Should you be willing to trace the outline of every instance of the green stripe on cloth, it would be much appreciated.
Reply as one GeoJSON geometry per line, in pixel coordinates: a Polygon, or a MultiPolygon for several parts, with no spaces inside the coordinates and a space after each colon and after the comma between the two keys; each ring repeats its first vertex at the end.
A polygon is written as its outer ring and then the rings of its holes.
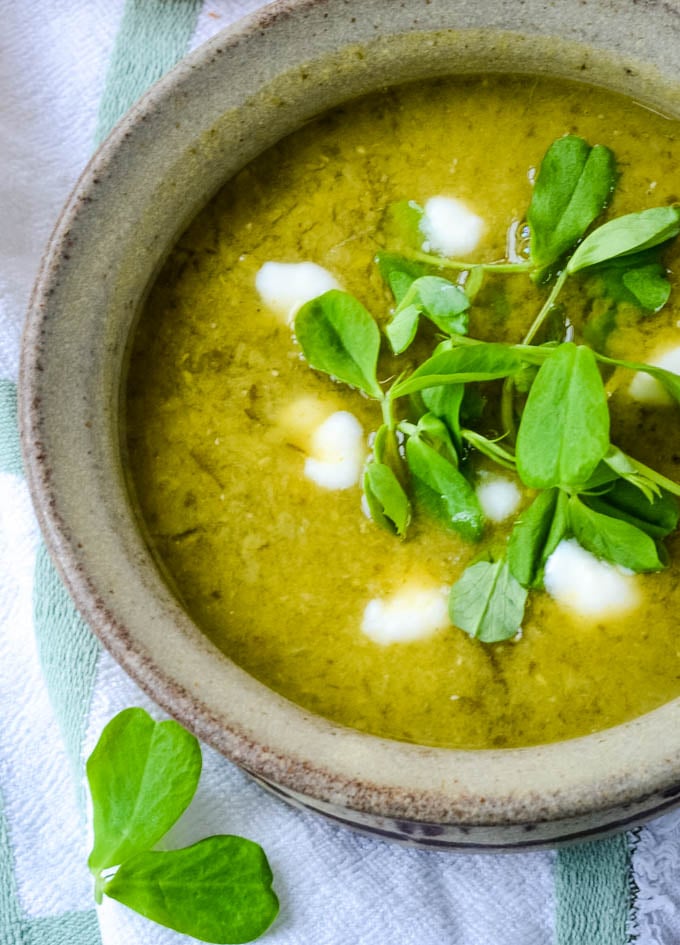
{"type": "Polygon", "coordinates": [[[27,920],[25,924],[24,939],[26,945],[100,945],[101,939],[96,912],[94,908],[87,911],[66,913],[59,916],[27,920]]]}
{"type": "MultiPolygon", "coordinates": [[[[46,682],[66,744],[67,752],[80,783],[81,754],[100,650],[98,642],[77,613],[57,576],[44,548],[37,555],[34,594],[35,630],[46,682]]],[[[626,931],[630,900],[629,879],[629,852],[625,836],[558,851],[555,869],[556,945],[625,945],[626,931]]],[[[98,117],[95,139],[99,143],[141,94],[183,56],[194,30],[201,0],[127,0],[110,63],[98,117]]],[[[94,945],[101,940],[94,911],[28,921],[23,917],[17,900],[10,843],[0,804],[0,942],[4,945],[94,945]]],[[[10,382],[0,382],[0,469],[21,472],[21,464],[16,427],[16,390],[10,382]]]]}
{"type": "Polygon", "coordinates": [[[127,0],[110,62],[99,113],[95,140],[101,142],[120,118],[149,87],[166,73],[185,53],[196,26],[202,0],[127,0]]]}
{"type": "Polygon", "coordinates": [[[23,475],[23,467],[18,430],[17,415],[17,393],[16,386],[11,380],[1,379],[0,384],[0,472],[4,472],[23,475]]]}
{"type": "MultiPolygon", "coordinates": [[[[45,548],[40,546],[36,560],[33,596],[34,626],[40,659],[51,702],[65,741],[66,750],[75,774],[75,784],[81,785],[81,756],[101,646],[78,613],[61,583],[45,548]]],[[[97,122],[96,141],[101,141],[115,123],[150,85],[179,60],[185,51],[195,28],[201,0],[126,0],[123,16],[110,63],[97,122]]],[[[18,898],[10,838],[0,798],[0,942],[4,945],[100,945],[101,939],[95,909],[58,916],[32,919],[23,915],[18,898]]],[[[20,474],[23,470],[18,436],[16,386],[10,381],[0,381],[0,470],[20,474]]],[[[79,798],[84,811],[84,791],[81,786],[79,798]]]]}
{"type": "MultiPolygon", "coordinates": [[[[80,771],[82,748],[97,669],[100,645],[79,615],[62,585],[45,549],[40,547],[36,561],[34,592],[34,623],[40,658],[47,687],[77,783],[81,784],[80,771]]],[[[144,91],[178,61],[185,52],[196,25],[201,0],[127,0],[110,62],[98,116],[96,138],[100,141],[144,91]]],[[[79,801],[85,800],[81,788],[79,801]]]]}
{"type": "MultiPolygon", "coordinates": [[[[80,767],[81,745],[85,730],[100,647],[97,640],[79,616],[57,574],[45,548],[42,544],[37,551],[34,578],[33,603],[34,628],[41,665],[53,709],[64,739],[77,784],[81,784],[80,767]]],[[[0,380],[0,471],[23,474],[17,422],[17,399],[16,384],[7,380],[0,380]]]]}
{"type": "Polygon", "coordinates": [[[18,901],[16,883],[13,870],[13,855],[11,847],[8,827],[4,812],[4,806],[2,796],[0,794],[0,944],[5,945],[25,945],[23,934],[23,923],[18,901]]]}
{"type": "Polygon", "coordinates": [[[80,616],[64,587],[45,548],[41,544],[36,559],[33,598],[33,618],[39,656],[51,703],[64,740],[67,754],[71,763],[76,784],[81,784],[81,751],[94,684],[100,647],[98,640],[80,616]]]}
{"type": "Polygon", "coordinates": [[[7,822],[4,813],[2,798],[0,794],[0,944],[5,945],[100,945],[101,939],[95,908],[80,912],[71,912],[53,917],[30,918],[21,912],[13,869],[14,863],[7,822]]]}
{"type": "Polygon", "coordinates": [[[556,945],[624,945],[628,940],[627,928],[630,909],[630,852],[626,834],[558,850],[555,871],[556,929],[556,945]]]}

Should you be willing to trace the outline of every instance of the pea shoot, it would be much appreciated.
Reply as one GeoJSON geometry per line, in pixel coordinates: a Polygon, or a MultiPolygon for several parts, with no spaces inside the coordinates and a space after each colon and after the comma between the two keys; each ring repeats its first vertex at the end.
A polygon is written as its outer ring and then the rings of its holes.
{"type": "MultiPolygon", "coordinates": [[[[526,217],[530,237],[524,260],[474,264],[423,253],[417,234],[423,210],[412,200],[391,207],[386,231],[400,250],[379,252],[375,262],[395,302],[383,330],[391,353],[398,359],[411,349],[425,320],[440,334],[437,346],[423,362],[409,365],[389,382],[378,378],[381,338],[377,322],[361,303],[346,293],[335,289],[303,305],[295,318],[295,336],[309,365],[362,392],[379,406],[382,419],[362,483],[373,522],[404,540],[414,515],[429,514],[471,543],[479,542],[484,532],[484,516],[471,481],[471,460],[477,452],[514,473],[536,495],[512,527],[506,546],[483,551],[453,584],[450,596],[451,622],[482,642],[498,642],[514,637],[521,625],[529,591],[542,589],[544,564],[563,538],[572,537],[598,557],[640,573],[663,569],[668,561],[662,540],[677,527],[679,485],[620,450],[611,440],[609,405],[602,372],[613,367],[649,373],[680,404],[680,377],[655,366],[607,357],[601,346],[570,341],[536,343],[569,280],[588,278],[615,303],[629,301],[644,315],[661,309],[670,296],[670,283],[660,253],[680,232],[680,207],[652,207],[597,223],[610,203],[619,176],[614,155],[606,146],[589,144],[576,135],[566,135],[549,146],[537,175],[526,217]],[[496,273],[513,274],[547,288],[545,300],[516,343],[485,342],[468,336],[470,311],[483,280],[496,273]],[[493,440],[475,428],[483,402],[478,385],[498,382],[503,434],[493,440]],[[456,282],[444,277],[456,272],[456,282]]],[[[613,325],[611,320],[585,328],[585,338],[602,340],[613,325]]]]}
{"type": "Polygon", "coordinates": [[[129,708],[119,713],[106,725],[86,767],[93,808],[94,844],[87,864],[95,879],[95,899],[100,904],[105,894],[157,923],[210,943],[245,943],[257,938],[268,928],[278,913],[278,900],[271,887],[273,875],[261,846],[245,838],[227,835],[210,836],[184,849],[160,850],[155,847],[187,808],[196,790],[203,764],[198,740],[174,721],[155,722],[142,708],[129,708]]]}

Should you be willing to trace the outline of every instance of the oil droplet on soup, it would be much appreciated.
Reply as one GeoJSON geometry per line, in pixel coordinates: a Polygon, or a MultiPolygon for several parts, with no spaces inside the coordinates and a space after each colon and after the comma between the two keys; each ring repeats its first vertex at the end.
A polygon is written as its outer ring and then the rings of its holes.
{"type": "MultiPolygon", "coordinates": [[[[372,260],[383,244],[384,209],[393,201],[452,198],[477,219],[472,260],[489,261],[506,257],[508,233],[519,232],[531,195],[531,177],[551,141],[568,132],[613,149],[622,175],[611,210],[617,215],[676,200],[680,190],[680,126],[621,97],[585,86],[524,77],[472,78],[387,90],[326,114],[266,152],[230,181],[181,238],[151,292],[134,340],[127,393],[127,436],[130,476],[151,545],[186,609],[215,644],[257,679],[300,705],[337,722],[386,737],[431,745],[473,748],[528,745],[582,735],[628,720],[680,695],[680,636],[677,623],[680,539],[669,537],[670,568],[635,578],[635,606],[584,617],[542,590],[531,594],[519,638],[488,646],[433,618],[429,632],[368,635],[361,629],[369,602],[394,602],[406,586],[411,598],[450,586],[481,549],[417,514],[405,542],[377,528],[362,510],[360,485],[323,489],[305,474],[310,438],[320,422],[344,410],[368,435],[380,426],[380,406],[306,365],[285,318],[268,308],[256,288],[257,275],[267,263],[314,263],[383,320],[392,303],[372,260]]],[[[658,409],[631,395],[628,380],[610,393],[617,444],[675,480],[680,474],[677,406],[658,409]]],[[[519,341],[547,293],[524,277],[495,275],[485,281],[471,313],[470,334],[486,340],[519,341]]],[[[622,320],[607,342],[612,356],[640,361],[679,346],[680,293],[676,287],[667,306],[653,318],[622,320]]],[[[504,542],[514,518],[498,514],[486,524],[482,544],[504,542]]],[[[677,248],[670,247],[667,264],[677,270],[677,248]]],[[[523,489],[519,507],[531,500],[523,489]]]]}

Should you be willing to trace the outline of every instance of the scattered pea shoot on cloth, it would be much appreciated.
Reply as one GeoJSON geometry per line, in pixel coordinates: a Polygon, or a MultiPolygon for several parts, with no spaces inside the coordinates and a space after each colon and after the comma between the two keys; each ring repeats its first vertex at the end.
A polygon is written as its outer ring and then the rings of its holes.
{"type": "MultiPolygon", "coordinates": [[[[569,134],[554,141],[543,158],[526,216],[530,239],[520,262],[474,263],[431,255],[420,249],[422,208],[410,200],[389,208],[390,229],[399,233],[400,253],[380,252],[375,260],[395,302],[383,332],[395,357],[409,350],[424,319],[436,327],[440,341],[429,356],[414,368],[412,364],[389,383],[378,380],[378,361],[383,342],[377,321],[354,296],[333,289],[303,305],[295,317],[294,332],[309,366],[357,389],[380,405],[382,417],[363,478],[364,496],[373,522],[404,540],[415,508],[427,512],[472,543],[481,539],[485,518],[470,479],[470,458],[477,452],[517,474],[524,485],[538,494],[515,522],[505,548],[487,550],[468,566],[450,591],[449,610],[452,623],[486,644],[514,638],[520,628],[529,591],[542,588],[544,565],[561,540],[571,536],[595,556],[637,572],[659,571],[667,564],[663,539],[677,527],[679,485],[625,453],[610,441],[610,414],[602,371],[615,367],[648,373],[680,403],[680,377],[659,367],[606,357],[600,344],[577,344],[562,337],[536,344],[568,279],[582,275],[595,277],[613,301],[628,300],[643,314],[659,311],[670,297],[670,283],[661,256],[664,246],[680,233],[680,207],[659,206],[617,217],[592,228],[609,203],[617,183],[616,161],[610,149],[569,134]],[[468,336],[469,311],[488,273],[520,274],[540,286],[549,286],[547,298],[521,340],[514,344],[481,341],[468,336]],[[488,438],[472,426],[482,417],[484,401],[476,385],[500,381],[501,436],[488,438]],[[448,270],[458,272],[456,283],[441,275],[448,270]]],[[[601,340],[608,327],[593,325],[591,335],[601,340]]]]}
{"type": "Polygon", "coordinates": [[[128,708],[109,721],[86,764],[93,809],[94,845],[87,863],[95,879],[95,899],[100,904],[104,894],[162,925],[210,943],[245,943],[259,937],[270,925],[278,913],[278,900],[272,888],[272,873],[261,846],[242,837],[225,835],[211,836],[183,849],[163,850],[153,849],[186,810],[196,791],[203,763],[198,740],[174,721],[155,722],[142,708],[128,708]]]}

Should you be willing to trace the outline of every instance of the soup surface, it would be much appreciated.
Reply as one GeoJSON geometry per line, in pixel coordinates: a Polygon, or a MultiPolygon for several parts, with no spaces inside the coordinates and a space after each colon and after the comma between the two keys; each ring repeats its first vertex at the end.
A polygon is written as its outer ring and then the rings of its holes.
{"type": "MultiPolygon", "coordinates": [[[[522,746],[583,735],[630,719],[680,695],[680,635],[677,618],[680,542],[675,534],[666,541],[671,563],[663,572],[631,576],[635,603],[600,617],[578,613],[541,590],[530,593],[520,633],[510,641],[486,645],[451,624],[407,642],[379,643],[363,630],[368,602],[392,600],[405,587],[448,588],[482,549],[503,546],[514,519],[486,522],[481,542],[468,542],[417,508],[405,541],[379,528],[362,510],[361,485],[328,489],[306,476],[310,414],[322,419],[337,411],[350,411],[368,437],[382,423],[378,404],[307,365],[287,320],[268,308],[255,287],[264,263],[309,261],[321,265],[383,323],[395,304],[374,263],[375,253],[389,247],[385,211],[392,202],[446,195],[463,201],[484,222],[481,241],[469,259],[488,261],[507,258],[525,219],[536,169],[551,142],[568,132],[613,149],[620,179],[607,216],[675,202],[680,194],[679,124],[615,95],[580,85],[506,77],[458,79],[388,90],[326,114],[268,151],[229,182],[177,243],[148,299],[133,343],[127,401],[127,439],[131,476],[153,549],[183,605],[213,642],[254,677],[308,710],[373,734],[430,745],[472,748],[522,746]]],[[[678,406],[655,407],[631,397],[629,372],[607,373],[613,442],[672,479],[680,478],[678,406]]],[[[520,341],[549,290],[515,274],[488,274],[470,310],[469,335],[485,340],[520,341]]],[[[680,343],[680,292],[659,313],[643,316],[622,304],[599,342],[612,357],[645,360],[680,343]]],[[[605,324],[607,307],[591,282],[575,280],[563,292],[571,336],[580,339],[586,316],[591,325],[605,324]]],[[[400,365],[432,351],[437,334],[425,326],[400,365]]],[[[474,483],[491,474],[491,461],[481,458],[471,466],[474,483]]],[[[533,495],[509,472],[524,509],[533,495]]],[[[385,380],[394,369],[384,347],[378,375],[385,380]]],[[[677,266],[678,250],[672,243],[663,257],[671,272],[677,266]]],[[[492,404],[500,385],[491,385],[483,392],[492,404]]]]}

